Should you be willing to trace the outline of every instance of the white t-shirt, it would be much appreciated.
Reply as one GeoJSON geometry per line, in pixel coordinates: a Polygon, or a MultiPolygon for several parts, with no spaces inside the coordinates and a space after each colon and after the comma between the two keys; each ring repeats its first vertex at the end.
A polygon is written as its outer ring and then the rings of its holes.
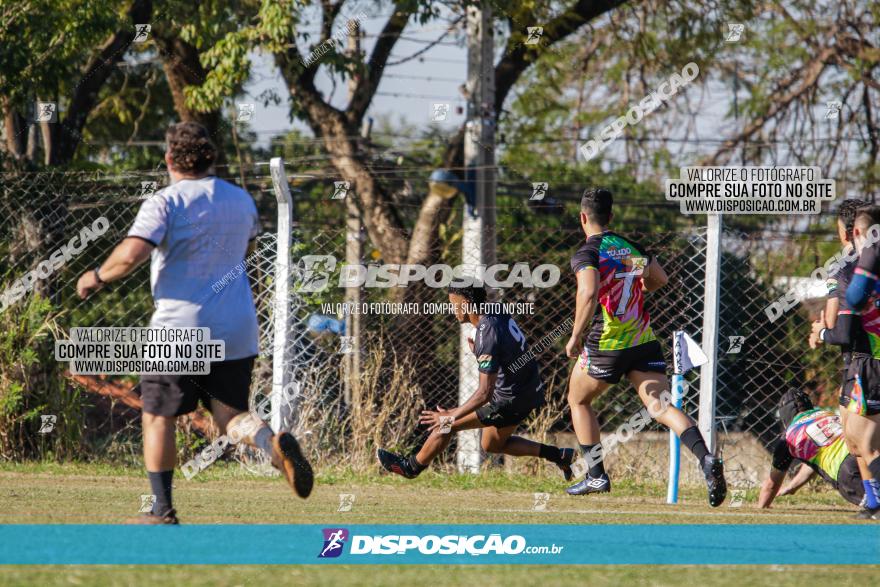
{"type": "Polygon", "coordinates": [[[225,361],[258,355],[258,329],[256,312],[248,278],[242,270],[249,242],[258,235],[260,228],[255,202],[246,191],[224,180],[209,176],[198,180],[188,179],[182,180],[158,192],[143,203],[127,236],[143,239],[155,245],[151,261],[151,288],[156,307],[149,325],[155,327],[210,327],[213,340],[225,340],[225,361]]]}

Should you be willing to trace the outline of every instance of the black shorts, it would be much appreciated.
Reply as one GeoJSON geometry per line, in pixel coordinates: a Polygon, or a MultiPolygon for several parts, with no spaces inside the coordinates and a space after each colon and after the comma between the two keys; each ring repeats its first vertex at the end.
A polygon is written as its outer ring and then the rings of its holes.
{"type": "Polygon", "coordinates": [[[880,361],[868,355],[860,353],[853,353],[839,402],[841,407],[853,413],[863,416],[871,416],[880,414],[880,361]]]}
{"type": "Polygon", "coordinates": [[[523,421],[535,410],[544,405],[543,394],[535,402],[518,402],[499,400],[494,399],[476,410],[476,415],[481,424],[498,428],[503,428],[516,425],[523,421]]]}
{"type": "Polygon", "coordinates": [[[853,455],[849,455],[841,464],[837,478],[837,489],[841,496],[849,502],[855,505],[859,505],[864,496],[864,487],[856,459],[853,455]]]}
{"type": "Polygon", "coordinates": [[[843,365],[840,370],[841,384],[841,390],[845,386],[848,370],[852,357],[852,353],[848,351],[842,352],[843,365]]]}
{"type": "Polygon", "coordinates": [[[150,414],[169,417],[182,415],[195,411],[200,400],[206,408],[210,409],[210,400],[215,399],[232,408],[242,412],[247,411],[251,378],[255,357],[233,360],[212,363],[210,373],[206,375],[143,375],[138,386],[143,402],[143,411],[150,414]]]}
{"type": "Polygon", "coordinates": [[[578,361],[578,366],[582,369],[587,369],[588,374],[595,379],[613,384],[619,382],[622,376],[632,371],[658,372],[666,374],[666,365],[659,342],[655,340],[633,347],[612,351],[599,351],[585,346],[578,361]]]}

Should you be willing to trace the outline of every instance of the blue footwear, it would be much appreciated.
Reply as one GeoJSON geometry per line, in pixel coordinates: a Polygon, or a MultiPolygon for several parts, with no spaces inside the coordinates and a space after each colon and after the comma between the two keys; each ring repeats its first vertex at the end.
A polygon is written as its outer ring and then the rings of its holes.
{"type": "Polygon", "coordinates": [[[584,480],[566,489],[566,493],[570,495],[584,495],[592,493],[603,493],[611,491],[611,485],[609,477],[605,473],[599,477],[592,477],[588,474],[584,480]]]}
{"type": "Polygon", "coordinates": [[[560,448],[560,460],[557,465],[562,472],[566,481],[571,481],[574,475],[571,466],[573,464],[575,457],[575,450],[571,448],[560,448]]]}

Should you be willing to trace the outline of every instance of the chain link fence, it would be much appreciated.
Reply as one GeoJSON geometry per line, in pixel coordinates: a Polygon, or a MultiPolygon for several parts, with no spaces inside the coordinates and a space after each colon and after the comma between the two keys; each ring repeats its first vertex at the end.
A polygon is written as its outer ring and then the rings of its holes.
{"type": "MultiPolygon", "coordinates": [[[[334,286],[322,292],[301,293],[293,283],[288,344],[297,347],[297,365],[289,365],[302,385],[295,412],[305,414],[294,423],[317,459],[341,460],[348,450],[370,451],[390,434],[398,444],[414,445],[421,437],[413,422],[384,422],[383,401],[409,402],[388,407],[399,418],[424,406],[455,406],[459,396],[459,326],[451,315],[369,313],[361,316],[361,341],[346,340],[333,304],[344,302],[344,290],[334,286]],[[345,353],[358,353],[364,374],[353,383],[341,367],[345,353]],[[374,426],[356,420],[385,423],[374,426]]],[[[62,336],[71,326],[146,326],[152,311],[147,265],[87,302],[75,294],[76,277],[101,262],[129,229],[142,201],[168,182],[165,174],[145,172],[120,174],[46,173],[0,175],[0,264],[7,329],[26,312],[33,297],[49,300],[55,333],[62,336]],[[65,246],[86,227],[93,227],[104,217],[108,228],[50,272],[21,287],[22,279],[65,246]]],[[[779,431],[775,411],[776,399],[790,386],[808,388],[823,405],[833,405],[839,378],[839,356],[827,350],[808,349],[809,322],[823,300],[815,300],[771,323],[763,309],[785,292],[786,259],[809,251],[813,241],[807,237],[768,238],[765,232],[723,232],[716,417],[721,449],[731,471],[755,469],[754,461],[767,458],[764,449],[779,431]]],[[[0,391],[15,417],[6,418],[4,436],[14,428],[37,438],[38,415],[63,410],[80,430],[70,437],[92,448],[89,456],[137,455],[137,403],[130,395],[136,378],[65,378],[65,405],[27,386],[40,368],[22,361],[22,348],[5,350],[0,391]]],[[[543,226],[539,216],[523,224],[497,227],[498,263],[554,264],[561,269],[561,282],[552,288],[512,288],[498,293],[497,301],[534,303],[534,313],[515,317],[532,345],[573,317],[575,284],[568,262],[584,237],[575,226],[543,226]]],[[[617,228],[646,247],[661,260],[671,278],[665,288],[647,295],[647,309],[671,367],[671,332],[683,329],[700,342],[702,334],[706,244],[705,228],[668,232],[629,233],[624,225],[617,228]]],[[[272,388],[272,362],[276,208],[268,166],[244,174],[245,187],[256,199],[264,229],[248,267],[259,314],[261,350],[251,391],[254,403],[272,388]]],[[[547,387],[548,411],[529,423],[532,435],[564,435],[571,430],[565,393],[572,362],[563,355],[570,328],[536,354],[547,387]]],[[[329,255],[343,261],[347,237],[342,221],[319,221],[318,207],[331,205],[294,193],[299,202],[291,258],[301,265],[305,255],[329,255]]],[[[612,430],[642,408],[635,390],[622,381],[594,403],[603,430],[612,430]]],[[[440,262],[458,264],[461,246],[454,226],[444,238],[440,262]]],[[[687,375],[691,390],[684,399],[684,410],[697,419],[699,372],[687,375]]],[[[400,292],[365,287],[360,300],[367,303],[396,299],[400,292]]],[[[418,302],[446,302],[444,289],[421,291],[418,302]]],[[[194,417],[183,426],[211,435],[205,419],[194,417]]],[[[366,262],[382,261],[367,238],[364,245],[366,262]]],[[[639,456],[622,449],[617,459],[621,467],[639,456]]],[[[644,459],[664,469],[665,452],[644,459]]],[[[25,453],[38,455],[47,445],[40,439],[25,453]]],[[[656,423],[643,435],[663,438],[656,423]]]]}

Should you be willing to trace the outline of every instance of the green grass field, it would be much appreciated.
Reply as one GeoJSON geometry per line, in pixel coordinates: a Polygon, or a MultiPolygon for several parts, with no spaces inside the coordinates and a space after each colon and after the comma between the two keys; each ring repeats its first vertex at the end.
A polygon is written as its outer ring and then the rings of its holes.
{"type": "MultiPolygon", "coordinates": [[[[235,463],[214,465],[189,482],[180,476],[175,481],[175,505],[183,523],[314,524],[400,523],[665,524],[700,523],[736,524],[743,523],[799,524],[808,523],[860,523],[851,519],[854,509],[833,492],[814,485],[795,496],[781,498],[771,510],[757,510],[754,490],[740,507],[708,508],[702,487],[684,487],[680,505],[665,505],[665,488],[657,484],[640,484],[620,479],[611,496],[571,497],[562,494],[563,480],[490,472],[478,476],[448,475],[430,472],[413,481],[382,475],[359,475],[337,470],[321,472],[314,495],[308,501],[295,498],[281,478],[262,478],[245,473],[235,463]],[[533,510],[535,491],[552,494],[546,511],[533,510]],[[338,512],[340,492],[356,495],[352,511],[338,512]]],[[[435,566],[318,567],[196,566],[152,567],[0,567],[0,585],[142,585],[173,576],[172,585],[246,585],[266,583],[289,585],[410,585],[428,580],[433,585],[460,585],[472,582],[487,585],[561,585],[586,579],[596,585],[670,585],[691,582],[702,585],[794,585],[817,580],[841,585],[870,584],[878,569],[871,567],[702,567],[684,566],[559,567],[511,566],[461,567],[435,566]]],[[[4,523],[120,523],[137,514],[141,495],[150,491],[141,470],[94,465],[0,464],[0,520],[4,523]]]]}

